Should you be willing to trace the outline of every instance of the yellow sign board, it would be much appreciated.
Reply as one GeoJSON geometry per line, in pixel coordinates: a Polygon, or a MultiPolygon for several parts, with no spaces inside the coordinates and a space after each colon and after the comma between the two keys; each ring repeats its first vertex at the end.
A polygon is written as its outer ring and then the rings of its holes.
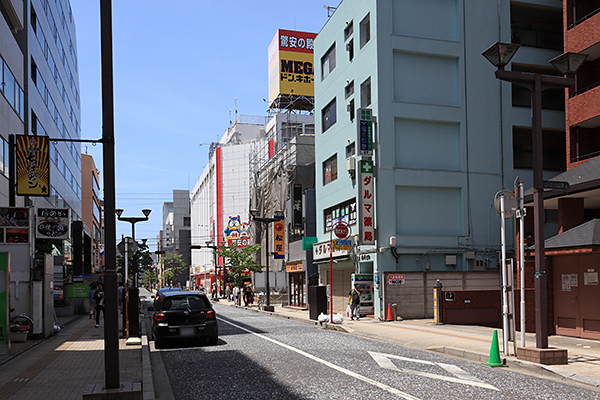
{"type": "Polygon", "coordinates": [[[49,151],[49,138],[45,136],[16,135],[16,156],[17,166],[16,170],[17,180],[17,195],[24,196],[49,196],[50,186],[49,151]]]}
{"type": "Polygon", "coordinates": [[[313,54],[315,33],[283,30],[278,30],[269,47],[268,56],[269,80],[269,103],[271,103],[281,95],[307,96],[310,97],[314,96],[314,75],[313,54]]]}

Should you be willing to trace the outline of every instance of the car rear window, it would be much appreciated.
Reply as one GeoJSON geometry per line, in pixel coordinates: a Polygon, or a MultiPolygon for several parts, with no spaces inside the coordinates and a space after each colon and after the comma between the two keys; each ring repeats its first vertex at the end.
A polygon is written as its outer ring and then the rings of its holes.
{"type": "Polygon", "coordinates": [[[187,309],[202,309],[209,308],[209,304],[202,296],[192,295],[187,295],[185,296],[172,296],[165,299],[162,309],[164,310],[187,309]]]}

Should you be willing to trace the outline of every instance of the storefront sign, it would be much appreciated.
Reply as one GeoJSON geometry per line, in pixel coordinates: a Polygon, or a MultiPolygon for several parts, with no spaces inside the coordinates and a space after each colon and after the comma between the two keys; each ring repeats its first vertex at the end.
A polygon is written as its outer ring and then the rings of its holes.
{"type": "Polygon", "coordinates": [[[359,219],[358,223],[359,229],[359,245],[375,245],[375,227],[374,208],[375,202],[373,161],[369,160],[361,160],[359,163],[359,175],[358,179],[359,185],[359,219]]]}
{"type": "Polygon", "coordinates": [[[302,237],[302,250],[311,250],[313,249],[313,245],[317,242],[317,238],[315,237],[302,237]]]}
{"type": "Polygon", "coordinates": [[[87,299],[89,295],[89,286],[84,284],[85,285],[70,285],[69,288],[69,298],[76,298],[87,299]]]}
{"type": "Polygon", "coordinates": [[[405,275],[403,274],[389,274],[388,277],[388,284],[393,285],[404,285],[405,283],[405,275]]]}
{"type": "Polygon", "coordinates": [[[287,264],[286,269],[287,272],[298,272],[303,271],[303,269],[302,262],[296,262],[298,263],[293,263],[287,264]]]}
{"type": "MultiPolygon", "coordinates": [[[[330,257],[330,248],[331,244],[329,240],[328,241],[314,244],[313,247],[313,260],[315,261],[329,259],[330,257]]],[[[334,249],[331,255],[334,258],[348,256],[350,251],[346,250],[340,250],[334,249]]]]}
{"type": "Polygon", "coordinates": [[[45,136],[16,135],[16,150],[17,166],[16,170],[17,178],[17,195],[24,196],[49,196],[50,178],[49,155],[49,138],[45,136]]]}
{"type": "Polygon", "coordinates": [[[358,135],[357,139],[358,147],[358,156],[373,156],[373,142],[372,111],[371,109],[359,108],[357,111],[358,123],[357,121],[358,135]]]}
{"type": "Polygon", "coordinates": [[[349,240],[343,240],[339,239],[333,241],[334,243],[334,249],[339,250],[351,250],[352,248],[351,241],[349,240]]]}
{"type": "Polygon", "coordinates": [[[291,195],[292,201],[292,228],[299,229],[303,228],[303,220],[302,213],[303,215],[302,192],[302,185],[298,183],[294,183],[291,189],[292,191],[291,195]]]}
{"type": "Polygon", "coordinates": [[[37,211],[36,220],[36,238],[41,239],[70,239],[70,209],[39,208],[37,211]]]}
{"type": "Polygon", "coordinates": [[[224,234],[227,241],[228,246],[244,247],[249,245],[250,235],[250,225],[246,222],[242,222],[240,216],[229,216],[229,220],[227,224],[227,228],[224,230],[224,234]]]}
{"type": "Polygon", "coordinates": [[[4,208],[0,208],[0,243],[29,243],[29,208],[24,208],[6,207],[4,208]]]}
{"type": "Polygon", "coordinates": [[[273,225],[274,237],[273,235],[274,251],[274,259],[285,259],[285,221],[282,215],[279,220],[274,222],[273,225]]]}

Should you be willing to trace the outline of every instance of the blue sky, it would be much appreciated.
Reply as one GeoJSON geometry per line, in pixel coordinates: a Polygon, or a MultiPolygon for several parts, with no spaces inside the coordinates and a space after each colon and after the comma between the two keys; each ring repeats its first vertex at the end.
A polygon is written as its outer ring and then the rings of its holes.
{"type": "MultiPolygon", "coordinates": [[[[149,221],[136,224],[136,239],[148,238],[151,250],[155,249],[157,235],[162,226],[162,204],[171,200],[173,189],[192,190],[207,161],[208,147],[199,144],[213,142],[224,133],[229,123],[230,110],[233,118],[236,97],[238,114],[266,115],[267,104],[263,102],[268,93],[267,49],[278,28],[318,33],[327,20],[327,11],[322,5],[337,6],[338,1],[308,0],[300,2],[275,0],[179,0],[172,2],[153,0],[113,1],[113,10],[116,206],[125,210],[124,216],[142,216],[142,208],[153,209],[149,221]]],[[[100,0],[71,0],[76,29],[82,116],[82,139],[101,139],[102,115],[100,41],[100,0]]],[[[103,179],[102,146],[82,145],[82,152],[92,155],[103,179]]],[[[117,239],[131,235],[131,224],[117,222],[117,239]]]]}

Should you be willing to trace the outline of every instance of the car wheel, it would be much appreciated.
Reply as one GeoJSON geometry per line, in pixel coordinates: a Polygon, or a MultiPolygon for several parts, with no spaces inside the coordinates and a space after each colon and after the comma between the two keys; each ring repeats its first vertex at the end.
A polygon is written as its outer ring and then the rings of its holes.
{"type": "Polygon", "coordinates": [[[209,344],[213,346],[218,344],[218,336],[214,335],[216,336],[213,336],[209,337],[209,344]]]}

